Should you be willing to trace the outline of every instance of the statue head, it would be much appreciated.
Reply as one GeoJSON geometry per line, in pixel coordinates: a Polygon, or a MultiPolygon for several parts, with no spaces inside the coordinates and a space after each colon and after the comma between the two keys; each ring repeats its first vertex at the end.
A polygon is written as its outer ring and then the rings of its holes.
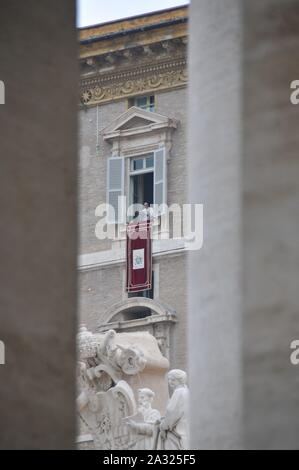
{"type": "Polygon", "coordinates": [[[150,408],[152,403],[155,396],[155,393],[151,390],[147,388],[143,388],[138,390],[138,408],[141,409],[146,409],[150,408]]]}
{"type": "Polygon", "coordinates": [[[175,389],[177,387],[182,385],[186,385],[187,381],[187,373],[182,370],[178,369],[174,369],[170,371],[169,371],[167,375],[168,383],[171,389],[175,389]]]}

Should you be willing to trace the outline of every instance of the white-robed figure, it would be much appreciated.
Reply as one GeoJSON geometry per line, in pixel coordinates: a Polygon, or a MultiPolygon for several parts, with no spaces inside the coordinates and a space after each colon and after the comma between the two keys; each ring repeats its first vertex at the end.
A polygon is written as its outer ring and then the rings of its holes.
{"type": "Polygon", "coordinates": [[[147,202],[145,202],[144,201],[143,208],[139,214],[139,220],[142,222],[148,221],[152,221],[154,217],[154,212],[153,210],[147,202]]]}
{"type": "Polygon", "coordinates": [[[168,450],[173,450],[177,449],[182,450],[189,450],[189,421],[188,417],[189,413],[189,391],[187,385],[187,375],[183,370],[175,369],[169,372],[167,376],[169,387],[172,392],[171,398],[169,400],[164,417],[161,422],[160,427],[160,433],[159,437],[158,448],[168,450]]]}

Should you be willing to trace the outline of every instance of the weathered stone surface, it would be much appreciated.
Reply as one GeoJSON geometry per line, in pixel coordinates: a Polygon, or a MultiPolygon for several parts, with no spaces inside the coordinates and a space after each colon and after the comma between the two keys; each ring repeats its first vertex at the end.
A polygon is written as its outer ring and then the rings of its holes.
{"type": "MultiPolygon", "coordinates": [[[[101,105],[98,109],[99,145],[98,155],[96,149],[97,109],[93,107],[80,111],[80,175],[79,179],[80,191],[79,201],[80,207],[80,254],[100,252],[111,249],[112,245],[110,240],[99,241],[95,235],[95,227],[99,218],[94,215],[95,208],[101,203],[106,202],[107,159],[111,156],[111,145],[103,140],[103,129],[127,110],[127,102],[125,100],[101,105]]],[[[186,295],[186,254],[181,252],[173,255],[157,257],[153,260],[156,267],[155,300],[175,310],[177,314],[177,323],[171,334],[171,340],[175,347],[170,350],[170,362],[173,367],[186,368],[187,355],[186,338],[186,314],[187,310],[186,295]]],[[[87,324],[89,329],[95,330],[101,321],[107,322],[106,315],[114,306],[127,299],[125,291],[125,265],[123,261],[118,264],[83,271],[79,271],[80,302],[79,306],[81,321],[87,324]]],[[[174,203],[183,204],[187,202],[187,174],[186,145],[187,121],[186,116],[187,90],[184,88],[156,94],[156,112],[179,121],[179,125],[172,134],[171,160],[168,165],[168,201],[170,205],[174,203]]]]}
{"type": "Polygon", "coordinates": [[[290,103],[290,82],[298,78],[298,63],[296,59],[299,47],[299,3],[295,0],[266,0],[262,2],[254,0],[245,3],[244,98],[245,136],[243,214],[244,225],[243,256],[244,278],[244,387],[245,427],[246,447],[253,448],[275,449],[298,448],[299,422],[299,368],[290,363],[290,343],[299,337],[298,315],[299,263],[298,241],[299,225],[299,161],[298,157],[299,139],[299,107],[290,103]]]}
{"type": "Polygon", "coordinates": [[[242,151],[241,76],[241,25],[240,2],[236,0],[206,0],[192,3],[190,15],[190,39],[189,132],[190,141],[188,162],[190,194],[190,202],[204,204],[204,243],[200,252],[191,253],[189,267],[188,301],[189,305],[189,334],[188,339],[191,400],[191,448],[217,449],[240,448],[242,436],[241,426],[242,410],[241,351],[240,254],[240,232],[241,228],[240,211],[240,160],[242,151]]]}
{"type": "Polygon", "coordinates": [[[1,159],[0,188],[1,216],[0,223],[1,245],[0,282],[0,335],[6,346],[6,364],[0,367],[0,449],[50,449],[72,448],[75,438],[75,379],[76,289],[76,233],[77,71],[75,17],[75,2],[68,0],[63,2],[46,0],[42,2],[5,0],[1,2],[0,27],[0,78],[6,83],[6,104],[0,106],[0,149],[1,159]]]}
{"type": "MultiPolygon", "coordinates": [[[[91,433],[96,449],[123,449],[136,448],[140,449],[151,448],[154,438],[154,433],[159,430],[153,427],[159,419],[165,408],[168,396],[168,389],[165,374],[169,366],[168,360],[162,356],[155,338],[148,333],[140,332],[117,334],[114,330],[110,330],[104,334],[92,334],[84,326],[79,329],[78,340],[78,373],[79,395],[77,399],[77,404],[80,420],[85,426],[85,432],[91,433]],[[151,393],[156,411],[148,409],[148,413],[144,415],[145,410],[140,396],[137,400],[141,388],[151,393]],[[133,424],[137,419],[139,424],[139,433],[133,424]],[[142,433],[149,438],[141,438],[142,433]]],[[[82,435],[78,440],[82,442],[81,448],[84,441],[82,435]]],[[[81,435],[84,429],[81,425],[81,435]]],[[[85,445],[88,441],[85,437],[85,445]]]]}
{"type": "Polygon", "coordinates": [[[234,448],[239,446],[242,433],[240,423],[241,399],[243,390],[243,427],[245,448],[281,449],[298,448],[298,398],[299,378],[297,368],[290,364],[290,342],[298,337],[298,181],[299,177],[298,144],[299,111],[290,102],[290,82],[299,78],[296,57],[299,45],[298,22],[299,10],[297,1],[272,0],[243,2],[244,12],[242,24],[239,8],[241,1],[210,1],[192,2],[191,15],[190,164],[191,197],[200,199],[205,205],[205,240],[202,252],[191,261],[189,358],[192,414],[191,419],[192,445],[204,448],[234,448]],[[243,298],[240,304],[240,248],[239,233],[242,237],[243,298]],[[244,26],[244,41],[241,48],[240,33],[244,26]],[[243,225],[240,233],[240,197],[243,225]],[[244,133],[244,154],[242,146],[242,122],[244,133]],[[242,188],[240,177],[240,163],[242,167],[242,188]],[[240,326],[241,314],[245,316],[240,326]]]}

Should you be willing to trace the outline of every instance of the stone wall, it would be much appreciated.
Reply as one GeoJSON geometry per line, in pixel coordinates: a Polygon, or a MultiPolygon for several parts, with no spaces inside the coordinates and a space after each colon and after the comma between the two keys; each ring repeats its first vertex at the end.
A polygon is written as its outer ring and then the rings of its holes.
{"type": "Polygon", "coordinates": [[[191,17],[189,118],[190,122],[190,198],[200,200],[205,204],[205,238],[203,250],[189,264],[189,355],[192,414],[191,427],[192,444],[197,448],[228,449],[242,446],[247,449],[298,449],[299,419],[298,393],[299,387],[298,368],[290,363],[291,341],[298,338],[298,243],[299,117],[298,108],[290,103],[290,83],[299,77],[297,58],[299,43],[298,27],[299,7],[297,0],[253,0],[240,2],[236,0],[204,0],[192,2],[191,17]]]}
{"type": "Polygon", "coordinates": [[[1,2],[0,27],[0,50],[1,78],[6,84],[6,104],[0,105],[1,203],[1,217],[0,222],[1,246],[0,280],[1,284],[0,311],[1,339],[6,345],[6,364],[0,366],[0,449],[71,449],[75,441],[75,370],[76,352],[75,348],[77,292],[76,273],[77,227],[76,189],[77,171],[77,54],[75,20],[75,2],[71,0],[61,1],[46,0],[42,2],[5,0],[1,2]]]}
{"type": "MultiPolygon", "coordinates": [[[[79,274],[80,300],[79,303],[80,321],[86,324],[89,330],[95,331],[101,324],[108,321],[107,315],[113,308],[113,306],[128,298],[124,290],[125,282],[125,267],[124,263],[117,266],[108,266],[103,268],[81,272],[79,274]]],[[[174,256],[164,256],[154,262],[159,264],[159,295],[154,299],[176,311],[178,320],[173,329],[173,334],[171,339],[173,348],[171,350],[170,361],[172,367],[183,368],[187,368],[186,319],[187,306],[186,301],[186,255],[183,254],[174,256]]]]}
{"type": "Polygon", "coordinates": [[[204,204],[204,240],[202,250],[191,255],[189,261],[189,335],[188,339],[192,417],[192,444],[195,448],[212,449],[239,448],[242,444],[241,307],[240,262],[241,210],[240,206],[242,134],[241,93],[241,21],[240,2],[236,0],[208,0],[199,2],[192,2],[191,11],[190,71],[189,120],[189,172],[190,202],[204,204]]]}
{"type": "MultiPolygon", "coordinates": [[[[80,223],[80,253],[83,254],[110,249],[111,244],[108,240],[100,241],[95,237],[95,226],[99,218],[95,216],[95,208],[101,203],[106,202],[107,171],[107,160],[111,155],[111,146],[103,140],[102,129],[128,109],[127,99],[98,106],[99,123],[98,127],[100,132],[99,139],[99,150],[97,155],[96,149],[97,141],[96,137],[97,127],[97,107],[80,109],[79,114],[80,154],[79,193],[80,223]]],[[[186,186],[187,176],[186,153],[186,121],[187,89],[183,88],[156,94],[156,112],[180,120],[178,129],[173,132],[173,144],[171,161],[168,166],[168,204],[186,202],[186,186]]]]}
{"type": "MultiPolygon", "coordinates": [[[[79,111],[80,135],[80,195],[79,199],[80,209],[80,253],[83,254],[112,249],[112,245],[110,240],[99,241],[94,234],[95,226],[98,219],[94,212],[97,205],[106,201],[107,160],[111,155],[111,146],[103,140],[102,130],[121,114],[127,110],[128,104],[127,100],[121,100],[113,103],[105,104],[98,107],[84,108],[79,111]],[[96,136],[97,122],[99,130],[99,149],[98,154],[96,150],[97,141],[96,136]]],[[[114,305],[127,299],[127,295],[125,291],[125,263],[80,271],[79,278],[80,294],[79,298],[80,312],[80,320],[86,323],[89,329],[93,330],[107,320],[106,315],[114,305]]],[[[155,298],[177,312],[179,322],[174,328],[172,342],[174,348],[171,354],[171,363],[173,367],[186,368],[187,347],[185,339],[186,323],[186,293],[185,254],[175,256],[167,255],[155,259],[155,263],[159,263],[159,297],[155,298]]],[[[182,88],[156,94],[156,112],[179,120],[179,126],[173,133],[173,143],[170,162],[168,166],[168,203],[186,204],[187,192],[186,135],[186,121],[187,89],[182,88]]]]}
{"type": "Polygon", "coordinates": [[[253,0],[245,4],[246,23],[245,28],[245,101],[244,114],[245,130],[243,171],[244,177],[243,203],[244,221],[243,283],[244,303],[244,380],[245,438],[247,448],[280,449],[298,448],[299,423],[299,369],[290,362],[290,343],[299,337],[298,312],[298,271],[299,261],[298,244],[299,222],[299,161],[298,157],[299,139],[299,107],[290,103],[290,83],[298,77],[298,63],[296,59],[299,47],[298,23],[299,19],[299,3],[295,0],[265,0],[261,2],[253,0]]]}

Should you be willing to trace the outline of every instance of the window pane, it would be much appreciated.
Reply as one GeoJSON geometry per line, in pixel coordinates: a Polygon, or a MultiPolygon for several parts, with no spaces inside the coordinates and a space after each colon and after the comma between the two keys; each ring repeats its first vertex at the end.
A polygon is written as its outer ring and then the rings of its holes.
{"type": "Polygon", "coordinates": [[[155,107],[155,96],[153,95],[149,96],[146,96],[135,98],[134,102],[135,106],[140,107],[140,108],[145,110],[154,111],[155,107]]]}
{"type": "Polygon", "coordinates": [[[150,103],[149,110],[153,112],[155,111],[155,98],[154,96],[150,96],[150,103]]]}
{"type": "Polygon", "coordinates": [[[135,159],[133,162],[133,168],[134,172],[135,170],[139,170],[143,169],[143,159],[135,159]]]}
{"type": "Polygon", "coordinates": [[[140,97],[142,98],[137,98],[136,101],[136,105],[139,107],[146,107],[147,103],[147,97],[140,97]]]}
{"type": "Polygon", "coordinates": [[[146,168],[152,168],[154,165],[154,157],[152,156],[150,156],[146,158],[146,168]]]}

